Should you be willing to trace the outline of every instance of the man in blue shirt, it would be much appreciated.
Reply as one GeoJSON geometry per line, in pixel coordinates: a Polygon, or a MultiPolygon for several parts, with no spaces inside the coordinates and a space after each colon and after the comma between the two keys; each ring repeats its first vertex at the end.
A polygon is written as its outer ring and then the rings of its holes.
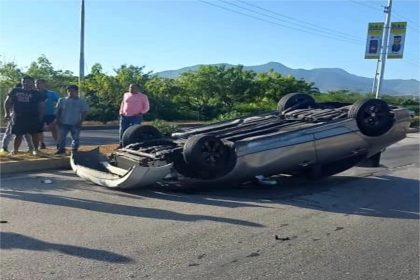
{"type": "MultiPolygon", "coordinates": [[[[35,81],[35,85],[38,91],[46,95],[47,97],[45,104],[45,109],[43,119],[43,125],[46,124],[51,132],[53,138],[57,146],[58,142],[58,131],[57,127],[55,107],[60,97],[56,92],[47,89],[46,80],[42,79],[38,79],[35,81]]],[[[40,138],[41,146],[41,150],[46,148],[44,141],[44,136],[45,135],[41,134],[40,138]]]]}

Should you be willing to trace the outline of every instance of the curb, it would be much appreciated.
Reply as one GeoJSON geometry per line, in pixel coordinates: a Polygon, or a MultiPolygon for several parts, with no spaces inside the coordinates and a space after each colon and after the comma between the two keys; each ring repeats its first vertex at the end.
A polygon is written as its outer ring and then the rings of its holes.
{"type": "MultiPolygon", "coordinates": [[[[115,129],[119,129],[119,125],[89,125],[85,126],[83,126],[82,125],[81,130],[102,130],[115,129]]],[[[201,126],[201,124],[197,124],[193,123],[189,124],[190,123],[181,123],[176,125],[181,128],[190,127],[192,128],[201,126]]],[[[4,133],[6,129],[6,127],[0,127],[0,133],[4,133]]],[[[144,123],[148,124],[147,122],[144,123]]]]}
{"type": "Polygon", "coordinates": [[[59,169],[71,169],[69,157],[64,158],[50,159],[42,159],[27,161],[20,161],[0,162],[0,174],[1,176],[10,174],[14,174],[28,172],[41,171],[59,169]]]}
{"type": "MultiPolygon", "coordinates": [[[[119,126],[117,125],[93,125],[91,126],[83,126],[82,125],[81,130],[100,130],[115,129],[119,129],[119,126]]],[[[0,129],[0,133],[4,133],[6,129],[6,127],[1,127],[0,129]]]]}

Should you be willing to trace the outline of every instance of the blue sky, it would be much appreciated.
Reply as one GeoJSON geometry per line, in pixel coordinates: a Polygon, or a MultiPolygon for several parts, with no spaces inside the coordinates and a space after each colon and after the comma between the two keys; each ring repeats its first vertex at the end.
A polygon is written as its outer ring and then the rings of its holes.
{"type": "MultiPolygon", "coordinates": [[[[364,59],[368,22],[384,21],[383,7],[387,1],[342,0],[338,1],[287,1],[279,0],[271,1],[229,0],[149,1],[86,0],[85,60],[87,73],[94,63],[100,63],[107,73],[112,73],[112,69],[124,64],[145,66],[145,70],[154,72],[177,69],[198,64],[226,63],[248,65],[259,65],[272,61],[279,62],[289,67],[306,69],[321,68],[341,68],[353,74],[373,78],[377,61],[364,59]]],[[[78,74],[80,13],[80,0],[0,0],[0,59],[4,62],[13,61],[24,68],[42,54],[46,55],[56,69],[70,70],[78,74]]],[[[385,78],[420,79],[420,5],[418,0],[393,0],[392,21],[408,21],[408,26],[404,58],[387,60],[385,78]]]]}

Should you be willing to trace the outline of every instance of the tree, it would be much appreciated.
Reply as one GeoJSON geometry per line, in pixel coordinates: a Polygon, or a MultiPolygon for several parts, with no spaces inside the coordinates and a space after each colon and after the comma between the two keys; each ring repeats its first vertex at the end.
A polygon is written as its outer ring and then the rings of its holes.
{"type": "Polygon", "coordinates": [[[55,70],[51,62],[47,59],[45,55],[42,55],[35,61],[31,63],[26,73],[28,75],[36,79],[44,79],[47,81],[49,88],[58,92],[61,92],[61,96],[65,94],[65,87],[71,84],[76,84],[78,78],[70,71],[55,70]]]}
{"type": "Polygon", "coordinates": [[[26,73],[26,74],[31,76],[34,78],[40,78],[44,79],[49,80],[53,79],[56,75],[56,72],[53,67],[51,63],[46,57],[45,55],[42,55],[35,61],[31,63],[26,73]]]}
{"type": "MultiPolygon", "coordinates": [[[[0,103],[1,111],[0,109],[1,114],[1,118],[3,118],[4,114],[3,109],[3,104],[9,91],[18,83],[23,75],[22,72],[15,63],[11,62],[5,63],[0,62],[0,99],[1,105],[0,103]]],[[[1,123],[4,124],[3,120],[1,123]]]]}
{"type": "Polygon", "coordinates": [[[284,76],[272,70],[268,71],[270,72],[259,73],[256,78],[256,82],[258,83],[260,93],[257,97],[257,99],[267,98],[271,102],[277,103],[283,96],[290,93],[297,92],[313,93],[318,92],[318,89],[314,87],[314,83],[308,83],[302,79],[299,80],[292,76],[284,76]]]}
{"type": "Polygon", "coordinates": [[[157,118],[166,120],[183,119],[188,116],[188,109],[179,105],[176,101],[183,91],[182,87],[178,84],[176,80],[172,79],[162,78],[157,76],[153,76],[147,81],[145,86],[148,93],[149,100],[150,104],[150,110],[147,117],[157,118]]]}
{"type": "Polygon", "coordinates": [[[220,102],[221,91],[220,82],[221,75],[219,74],[221,69],[220,66],[202,66],[195,72],[187,72],[182,74],[177,80],[179,84],[184,90],[182,95],[178,96],[177,100],[179,104],[185,105],[196,112],[197,120],[210,119],[214,118],[217,115],[216,110],[220,102]]]}
{"type": "Polygon", "coordinates": [[[106,75],[102,69],[102,67],[98,62],[92,66],[91,71],[85,78],[83,81],[81,90],[86,93],[86,98],[91,110],[87,119],[100,121],[104,123],[112,120],[116,120],[118,117],[119,99],[119,92],[120,88],[114,77],[106,75]]]}
{"type": "Polygon", "coordinates": [[[256,76],[256,73],[252,71],[244,71],[242,65],[225,69],[225,67],[218,69],[222,72],[219,74],[223,77],[219,83],[221,87],[219,91],[220,97],[220,102],[225,105],[225,112],[230,112],[234,107],[236,105],[240,103],[249,101],[255,98],[254,94],[258,92],[254,80],[256,76]]]}

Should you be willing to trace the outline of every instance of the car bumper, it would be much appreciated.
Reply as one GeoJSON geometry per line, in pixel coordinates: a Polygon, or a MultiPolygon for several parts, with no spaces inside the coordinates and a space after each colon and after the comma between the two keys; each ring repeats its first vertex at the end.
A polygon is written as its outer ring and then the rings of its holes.
{"type": "Polygon", "coordinates": [[[172,163],[163,166],[155,167],[144,167],[137,165],[132,167],[127,170],[110,165],[106,157],[99,152],[99,148],[89,151],[80,151],[72,153],[70,160],[73,171],[79,176],[95,184],[109,188],[124,189],[142,188],[153,184],[162,179],[166,176],[171,173],[173,165],[172,163]]]}

